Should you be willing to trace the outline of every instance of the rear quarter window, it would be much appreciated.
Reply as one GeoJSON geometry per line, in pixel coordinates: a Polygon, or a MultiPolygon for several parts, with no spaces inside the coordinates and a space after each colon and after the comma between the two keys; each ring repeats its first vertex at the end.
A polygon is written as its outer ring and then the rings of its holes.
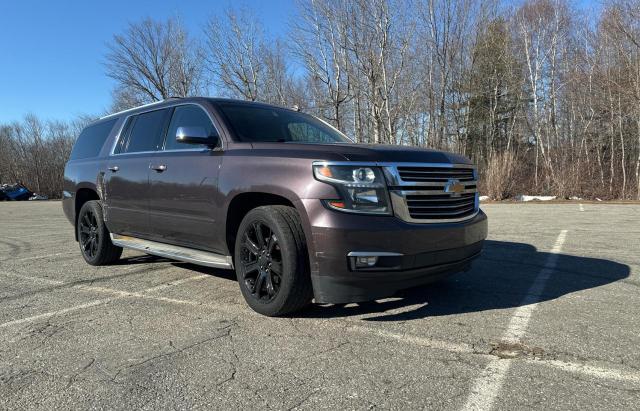
{"type": "Polygon", "coordinates": [[[70,160],[74,160],[86,158],[96,157],[99,153],[114,126],[118,119],[111,120],[87,126],[80,134],[77,139],[70,156],[70,160]]]}

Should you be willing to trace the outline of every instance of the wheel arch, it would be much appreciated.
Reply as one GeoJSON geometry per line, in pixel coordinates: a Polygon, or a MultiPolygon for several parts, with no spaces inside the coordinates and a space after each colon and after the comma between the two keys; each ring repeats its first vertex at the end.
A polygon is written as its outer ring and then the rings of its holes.
{"type": "Polygon", "coordinates": [[[232,198],[227,207],[227,211],[225,223],[225,240],[230,255],[233,255],[235,247],[235,242],[238,229],[242,220],[251,210],[261,206],[278,205],[283,205],[292,207],[297,209],[293,201],[286,197],[281,195],[267,192],[245,192],[237,194],[232,198]]]}
{"type": "Polygon", "coordinates": [[[82,187],[77,190],[75,194],[74,203],[74,232],[75,240],[78,241],[77,229],[77,225],[79,213],[82,207],[86,202],[94,200],[100,200],[100,197],[94,187],[82,187]]]}

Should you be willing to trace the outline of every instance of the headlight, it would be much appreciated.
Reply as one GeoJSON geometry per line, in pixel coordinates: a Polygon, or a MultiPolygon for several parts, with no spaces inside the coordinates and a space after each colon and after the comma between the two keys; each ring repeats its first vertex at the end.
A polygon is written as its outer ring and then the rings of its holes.
{"type": "Polygon", "coordinates": [[[334,209],[347,212],[378,214],[391,214],[387,189],[384,177],[380,168],[371,166],[360,166],[313,164],[314,175],[318,180],[332,184],[340,194],[341,198],[334,200],[325,200],[325,204],[334,209]]]}

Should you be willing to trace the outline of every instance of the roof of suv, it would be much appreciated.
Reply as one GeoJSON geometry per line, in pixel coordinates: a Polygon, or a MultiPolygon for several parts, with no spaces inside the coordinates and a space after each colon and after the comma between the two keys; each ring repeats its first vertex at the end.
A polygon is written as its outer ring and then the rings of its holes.
{"type": "Polygon", "coordinates": [[[225,98],[201,97],[172,97],[167,99],[135,107],[107,115],[100,118],[100,120],[104,120],[110,118],[119,116],[125,114],[132,114],[147,108],[156,107],[160,108],[174,104],[177,102],[198,102],[207,101],[214,104],[219,103],[230,103],[248,105],[267,107],[275,107],[295,111],[292,108],[267,103],[235,99],[225,98]]]}

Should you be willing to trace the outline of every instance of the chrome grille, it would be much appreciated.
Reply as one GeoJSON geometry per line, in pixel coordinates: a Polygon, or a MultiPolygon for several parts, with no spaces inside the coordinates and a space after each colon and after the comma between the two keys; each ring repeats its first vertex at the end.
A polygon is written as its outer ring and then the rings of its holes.
{"type": "Polygon", "coordinates": [[[403,182],[436,182],[443,181],[445,182],[452,178],[458,179],[460,181],[474,181],[474,170],[471,168],[454,168],[434,167],[430,168],[420,167],[397,167],[398,173],[403,182]]]}
{"type": "Polygon", "coordinates": [[[471,165],[453,164],[412,164],[408,165],[396,165],[384,167],[389,181],[391,199],[396,216],[408,222],[421,223],[454,222],[466,220],[476,215],[478,211],[477,176],[475,168],[471,165]]]}
{"type": "Polygon", "coordinates": [[[448,194],[442,196],[426,195],[405,195],[409,215],[414,219],[435,220],[443,218],[461,218],[475,213],[475,199],[476,195],[472,193],[463,194],[458,198],[452,197],[448,194]]]}

